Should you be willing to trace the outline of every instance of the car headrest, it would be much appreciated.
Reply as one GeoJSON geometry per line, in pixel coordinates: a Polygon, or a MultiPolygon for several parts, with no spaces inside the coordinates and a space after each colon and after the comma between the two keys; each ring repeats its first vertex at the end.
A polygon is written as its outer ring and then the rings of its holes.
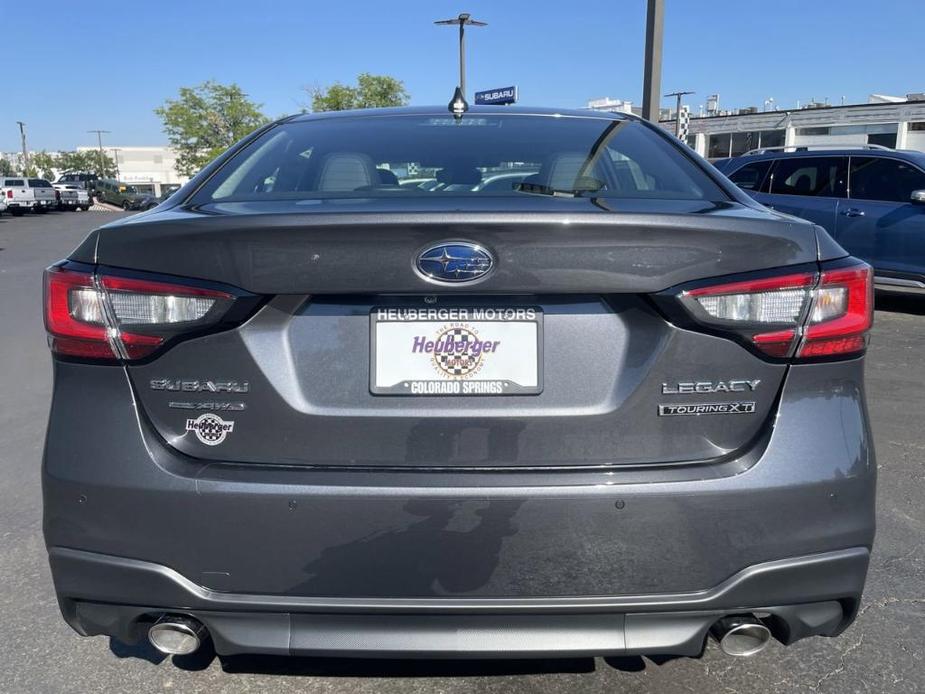
{"type": "Polygon", "coordinates": [[[321,170],[317,187],[319,191],[352,191],[367,186],[376,185],[380,183],[379,175],[371,158],[365,154],[355,153],[331,153],[325,158],[321,170]]]}
{"type": "Polygon", "coordinates": [[[806,174],[802,174],[796,179],[794,187],[795,191],[802,194],[807,194],[811,192],[812,184],[810,176],[806,174]]]}
{"type": "Polygon", "coordinates": [[[590,175],[590,172],[582,172],[587,160],[587,154],[577,152],[569,152],[554,155],[547,160],[541,170],[539,176],[543,184],[557,189],[570,190],[574,188],[579,175],[590,175]]]}
{"type": "Polygon", "coordinates": [[[384,185],[399,185],[399,180],[396,174],[390,170],[387,169],[377,168],[376,171],[379,178],[379,182],[384,185]]]}

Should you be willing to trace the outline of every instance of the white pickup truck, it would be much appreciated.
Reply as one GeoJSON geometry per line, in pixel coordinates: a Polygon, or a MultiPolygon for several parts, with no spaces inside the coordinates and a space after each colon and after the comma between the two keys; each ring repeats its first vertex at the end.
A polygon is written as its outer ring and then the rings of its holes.
{"type": "Polygon", "coordinates": [[[61,183],[57,182],[52,185],[60,196],[58,207],[59,210],[75,210],[80,209],[86,211],[90,209],[91,203],[89,192],[85,188],[78,184],[74,183],[61,183]]]}
{"type": "Polygon", "coordinates": [[[56,207],[58,203],[58,197],[50,182],[44,179],[23,177],[1,177],[0,182],[0,193],[3,197],[9,211],[14,215],[20,215],[29,210],[38,213],[43,213],[56,207]]]}

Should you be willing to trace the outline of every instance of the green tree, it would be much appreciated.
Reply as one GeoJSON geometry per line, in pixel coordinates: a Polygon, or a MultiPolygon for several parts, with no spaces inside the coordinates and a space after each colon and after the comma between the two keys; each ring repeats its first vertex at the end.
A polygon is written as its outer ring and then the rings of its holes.
{"type": "Polygon", "coordinates": [[[260,110],[262,105],[253,103],[237,84],[224,85],[211,81],[192,87],[181,87],[178,99],[169,99],[154,111],[161,119],[170,144],[177,152],[177,171],[182,175],[191,176],[237,141],[269,120],[260,110]]]}
{"type": "Polygon", "coordinates": [[[117,174],[116,164],[112,157],[104,152],[101,157],[100,150],[84,150],[80,151],[60,152],[56,159],[56,168],[63,172],[90,172],[95,173],[102,178],[115,178],[117,174]]]}
{"type": "Polygon", "coordinates": [[[393,107],[406,105],[410,98],[402,81],[388,75],[373,75],[369,73],[362,73],[358,76],[356,87],[337,82],[326,88],[315,87],[307,90],[311,98],[311,107],[313,111],[330,111],[363,108],[393,107]]]}
{"type": "Polygon", "coordinates": [[[54,180],[55,174],[53,170],[57,167],[56,162],[56,157],[44,150],[43,151],[32,154],[30,158],[30,168],[34,170],[40,177],[49,180],[54,180]]]}
{"type": "Polygon", "coordinates": [[[4,158],[0,158],[0,175],[7,176],[14,174],[13,166],[8,160],[4,158]]]}

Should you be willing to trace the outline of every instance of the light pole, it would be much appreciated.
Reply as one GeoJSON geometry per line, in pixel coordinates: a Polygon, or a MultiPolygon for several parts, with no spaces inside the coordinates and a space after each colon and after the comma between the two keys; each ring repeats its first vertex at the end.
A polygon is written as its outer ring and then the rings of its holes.
{"type": "Polygon", "coordinates": [[[89,130],[88,133],[96,133],[98,137],[99,157],[99,170],[98,174],[100,178],[105,178],[104,152],[102,142],[102,134],[110,134],[110,131],[104,130],[89,130]]]}
{"type": "Polygon", "coordinates": [[[642,114],[644,118],[652,122],[657,122],[659,118],[660,89],[661,75],[664,0],[648,0],[644,62],[644,77],[642,114]]]}
{"type": "Polygon", "coordinates": [[[477,26],[487,26],[486,22],[472,19],[470,13],[461,13],[457,18],[435,21],[434,23],[440,25],[459,25],[459,88],[465,98],[466,87],[465,72],[465,52],[464,33],[466,25],[477,26]]]}
{"type": "Polygon", "coordinates": [[[26,174],[29,168],[28,152],[27,148],[25,128],[25,123],[21,121],[17,121],[20,131],[23,162],[23,173],[26,174]]]}
{"type": "Polygon", "coordinates": [[[667,98],[672,96],[676,97],[676,107],[675,130],[676,137],[680,138],[680,118],[682,97],[686,95],[694,94],[694,91],[678,91],[663,95],[667,98]]]}

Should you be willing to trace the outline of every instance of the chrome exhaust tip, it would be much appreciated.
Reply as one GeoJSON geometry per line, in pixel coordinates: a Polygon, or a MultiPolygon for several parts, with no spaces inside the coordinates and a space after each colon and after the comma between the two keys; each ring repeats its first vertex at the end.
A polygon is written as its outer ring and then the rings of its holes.
{"type": "Polygon", "coordinates": [[[148,629],[148,638],[151,644],[159,651],[168,655],[187,655],[193,653],[199,648],[207,633],[205,627],[198,621],[185,616],[163,615],[148,629]]]}
{"type": "Polygon", "coordinates": [[[737,615],[720,619],[712,626],[710,631],[724,653],[731,656],[744,657],[755,655],[763,650],[769,643],[771,636],[770,630],[758,619],[750,615],[737,615]]]}

